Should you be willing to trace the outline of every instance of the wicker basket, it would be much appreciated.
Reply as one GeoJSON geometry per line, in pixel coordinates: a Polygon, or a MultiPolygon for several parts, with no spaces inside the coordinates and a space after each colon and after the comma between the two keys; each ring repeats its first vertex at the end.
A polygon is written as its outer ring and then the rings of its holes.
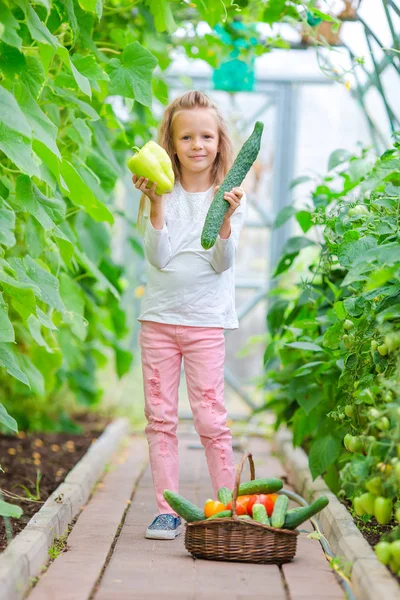
{"type": "Polygon", "coordinates": [[[186,523],[185,540],[186,548],[194,557],[213,560],[282,564],[292,560],[296,552],[298,531],[293,531],[275,528],[248,519],[239,519],[236,512],[236,503],[242,470],[247,458],[250,464],[251,480],[255,479],[254,464],[251,453],[246,453],[243,458],[237,470],[236,479],[232,500],[232,518],[215,519],[186,523]]]}

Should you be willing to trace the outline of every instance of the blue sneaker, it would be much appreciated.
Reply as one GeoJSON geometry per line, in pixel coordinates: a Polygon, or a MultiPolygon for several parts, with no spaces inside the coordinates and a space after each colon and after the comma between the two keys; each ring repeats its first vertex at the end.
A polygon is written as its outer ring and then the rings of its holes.
{"type": "Polygon", "coordinates": [[[174,539],[181,533],[180,528],[181,523],[181,519],[178,515],[178,518],[171,514],[159,514],[153,521],[146,531],[145,537],[151,539],[174,539]]]}

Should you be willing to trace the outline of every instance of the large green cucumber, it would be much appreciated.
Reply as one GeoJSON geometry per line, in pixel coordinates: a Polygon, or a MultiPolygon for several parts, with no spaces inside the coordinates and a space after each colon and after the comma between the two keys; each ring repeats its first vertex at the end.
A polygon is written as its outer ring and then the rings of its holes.
{"type": "Polygon", "coordinates": [[[218,494],[218,500],[221,502],[226,506],[232,499],[232,492],[228,487],[223,487],[219,489],[218,494]]]}
{"type": "Polygon", "coordinates": [[[261,137],[264,126],[262,122],[257,121],[254,128],[253,132],[243,145],[236,158],[232,166],[218,190],[209,208],[202,231],[201,240],[202,248],[209,249],[215,244],[224,216],[229,204],[224,198],[225,192],[229,192],[235,187],[240,186],[257,157],[260,149],[261,137]]]}
{"type": "Polygon", "coordinates": [[[244,495],[261,494],[265,494],[274,493],[278,491],[282,488],[283,484],[281,480],[276,478],[260,478],[240,484],[238,492],[238,496],[244,495]]]}
{"type": "Polygon", "coordinates": [[[271,517],[271,525],[276,528],[280,528],[284,525],[285,519],[286,514],[288,510],[288,505],[289,501],[287,496],[283,495],[279,495],[274,505],[273,511],[271,517]]]}
{"type": "Polygon", "coordinates": [[[285,518],[284,524],[284,528],[291,530],[295,529],[304,522],[319,512],[328,505],[329,501],[327,497],[321,496],[310,505],[306,507],[301,507],[293,509],[287,512],[285,518]]]}
{"type": "Polygon", "coordinates": [[[200,521],[205,519],[204,513],[201,509],[194,505],[189,501],[178,494],[174,492],[169,490],[164,490],[164,497],[173,510],[188,522],[200,521]]]}

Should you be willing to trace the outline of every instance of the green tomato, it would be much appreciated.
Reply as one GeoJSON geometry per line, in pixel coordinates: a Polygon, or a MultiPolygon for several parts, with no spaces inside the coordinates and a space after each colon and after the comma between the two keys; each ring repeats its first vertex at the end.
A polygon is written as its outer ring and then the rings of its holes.
{"type": "Polygon", "coordinates": [[[387,525],[390,521],[392,516],[392,512],[393,504],[391,499],[379,496],[375,499],[374,510],[374,515],[378,522],[382,525],[387,525]]]}
{"type": "Polygon", "coordinates": [[[377,421],[376,425],[381,431],[385,431],[389,429],[390,428],[390,424],[389,419],[385,416],[384,416],[377,421]]]}
{"type": "Polygon", "coordinates": [[[363,494],[359,497],[362,507],[363,507],[365,512],[371,515],[375,514],[374,513],[374,507],[376,496],[370,492],[368,492],[363,494]]]}
{"type": "Polygon", "coordinates": [[[384,344],[379,345],[377,349],[380,355],[382,356],[386,356],[388,353],[388,348],[386,344],[387,343],[382,343],[384,344]]]}
{"type": "Polygon", "coordinates": [[[348,216],[350,217],[355,216],[367,215],[370,213],[369,212],[368,208],[364,205],[360,204],[350,208],[348,212],[348,216]]]}
{"type": "Polygon", "coordinates": [[[382,398],[384,402],[389,403],[393,400],[393,395],[391,391],[389,390],[385,392],[384,392],[382,396],[382,398]]]}
{"type": "Polygon", "coordinates": [[[379,419],[381,414],[380,411],[375,408],[370,408],[368,411],[368,415],[371,420],[375,420],[379,419]]]}
{"type": "Polygon", "coordinates": [[[392,542],[391,547],[391,553],[393,557],[400,566],[400,540],[395,540],[397,541],[392,542]]]}
{"type": "Polygon", "coordinates": [[[353,507],[356,514],[356,515],[361,516],[365,513],[363,512],[365,512],[361,502],[360,497],[354,497],[353,500],[353,507]]]}
{"type": "Polygon", "coordinates": [[[354,322],[348,319],[347,318],[344,322],[343,327],[346,331],[352,330],[354,326],[354,322]]]}
{"type": "Polygon", "coordinates": [[[366,482],[365,485],[366,489],[372,493],[377,495],[378,496],[382,493],[383,489],[382,485],[382,481],[380,477],[379,476],[375,476],[366,482]]]}
{"type": "Polygon", "coordinates": [[[362,441],[358,436],[354,436],[350,434],[346,434],[344,438],[344,445],[346,449],[350,452],[355,452],[353,453],[361,452],[363,449],[363,445],[362,441]]]}
{"type": "Polygon", "coordinates": [[[372,340],[371,343],[371,348],[374,352],[376,350],[379,344],[376,340],[372,340]]]}
{"type": "Polygon", "coordinates": [[[353,405],[349,405],[351,404],[345,406],[344,411],[346,415],[346,416],[350,418],[354,416],[354,409],[353,405]]]}
{"type": "Polygon", "coordinates": [[[398,523],[400,524],[400,507],[398,508],[397,508],[395,513],[395,517],[398,523]]]}
{"type": "Polygon", "coordinates": [[[382,541],[376,545],[374,549],[379,561],[385,565],[388,565],[390,561],[392,556],[391,549],[391,543],[382,541]]]}

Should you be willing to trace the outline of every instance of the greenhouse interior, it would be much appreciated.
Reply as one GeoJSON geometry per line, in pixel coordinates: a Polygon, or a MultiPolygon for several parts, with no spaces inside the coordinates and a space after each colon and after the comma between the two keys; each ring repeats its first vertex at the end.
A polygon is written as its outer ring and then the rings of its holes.
{"type": "Polygon", "coordinates": [[[396,600],[400,593],[400,0],[0,0],[0,600],[122,600],[133,598],[260,600],[268,595],[276,600],[396,600]]]}

